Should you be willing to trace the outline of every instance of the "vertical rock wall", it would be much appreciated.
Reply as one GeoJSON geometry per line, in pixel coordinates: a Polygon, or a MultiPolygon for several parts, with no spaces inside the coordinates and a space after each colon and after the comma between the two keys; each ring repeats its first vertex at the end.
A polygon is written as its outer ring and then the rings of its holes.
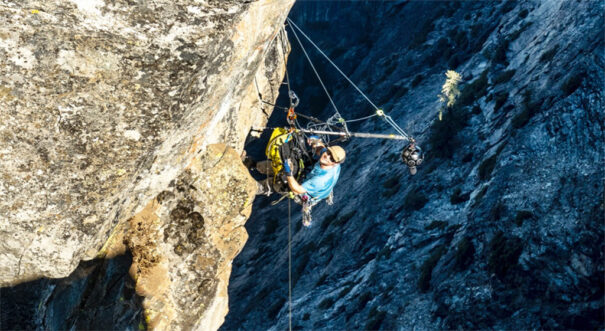
{"type": "Polygon", "coordinates": [[[250,125],[263,125],[272,110],[259,102],[259,92],[265,100],[274,103],[284,72],[288,41],[280,30],[293,1],[193,1],[129,3],[118,1],[3,1],[0,14],[4,23],[0,31],[0,287],[38,278],[67,276],[81,260],[119,253],[123,240],[132,251],[134,262],[130,272],[137,282],[137,291],[147,297],[144,303],[149,324],[163,329],[218,328],[226,312],[226,289],[231,261],[247,239],[243,228],[254,194],[254,183],[238,158],[250,125]]]}

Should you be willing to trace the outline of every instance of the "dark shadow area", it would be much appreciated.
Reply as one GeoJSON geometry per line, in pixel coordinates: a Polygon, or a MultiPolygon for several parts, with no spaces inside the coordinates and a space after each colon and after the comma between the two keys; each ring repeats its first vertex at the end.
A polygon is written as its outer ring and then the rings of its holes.
{"type": "Polygon", "coordinates": [[[130,252],[112,259],[98,259],[82,262],[70,276],[62,279],[52,279],[44,278],[14,286],[0,289],[0,330],[65,330],[69,329],[102,330],[142,330],[146,329],[143,313],[142,298],[135,293],[135,283],[127,273],[133,260],[130,252]]]}

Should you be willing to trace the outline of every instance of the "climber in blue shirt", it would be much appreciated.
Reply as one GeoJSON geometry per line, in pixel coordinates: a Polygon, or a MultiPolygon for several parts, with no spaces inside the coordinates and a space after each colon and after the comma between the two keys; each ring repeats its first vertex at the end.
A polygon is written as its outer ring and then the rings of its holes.
{"type": "Polygon", "coordinates": [[[321,141],[317,138],[311,137],[308,142],[311,146],[315,156],[318,160],[311,171],[307,176],[305,181],[300,185],[294,177],[290,169],[291,165],[289,159],[284,165],[284,171],[287,177],[288,186],[293,193],[301,195],[308,195],[311,199],[319,200],[327,198],[330,194],[340,175],[340,164],[345,161],[346,153],[342,147],[336,146],[325,147],[321,141]]]}

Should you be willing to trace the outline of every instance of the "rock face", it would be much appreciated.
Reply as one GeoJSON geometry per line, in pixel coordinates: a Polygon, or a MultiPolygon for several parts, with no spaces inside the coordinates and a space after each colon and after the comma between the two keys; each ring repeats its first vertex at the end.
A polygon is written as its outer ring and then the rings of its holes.
{"type": "MultiPolygon", "coordinates": [[[[401,143],[353,139],[345,145],[348,155],[335,190],[335,204],[331,207],[321,204],[313,208],[314,223],[310,229],[301,228],[299,213],[293,215],[292,268],[292,324],[294,329],[597,329],[603,326],[604,218],[603,194],[605,117],[603,111],[604,44],[603,3],[594,1],[452,2],[395,1],[358,3],[322,2],[296,3],[290,17],[380,106],[417,139],[426,153],[426,162],[413,177],[400,161],[401,143]],[[458,103],[438,120],[438,95],[449,68],[463,75],[458,103]]],[[[236,258],[230,285],[230,311],[223,329],[285,329],[288,324],[288,206],[269,207],[269,199],[258,199],[247,227],[250,237],[244,251],[236,258]]],[[[300,112],[325,119],[334,113],[298,47],[293,46],[289,72],[301,101],[300,112]]],[[[345,119],[372,115],[373,109],[310,47],[305,44],[345,119]]],[[[388,133],[393,130],[377,119],[349,125],[354,131],[388,133]]]]}
{"type": "Polygon", "coordinates": [[[133,263],[130,270],[131,276],[136,282],[136,292],[145,297],[144,304],[148,327],[156,329],[216,329],[222,324],[227,308],[227,287],[233,259],[246,242],[247,234],[243,226],[251,211],[252,202],[257,189],[256,182],[251,179],[247,169],[242,165],[239,154],[222,144],[208,146],[201,160],[196,159],[175,181],[144,209],[132,219],[126,237],[127,246],[133,254],[133,263]]]}
{"type": "Polygon", "coordinates": [[[231,261],[247,240],[243,225],[254,196],[255,184],[238,158],[251,125],[264,125],[272,109],[259,102],[259,96],[273,104],[283,77],[288,47],[287,36],[280,32],[293,1],[186,1],[165,2],[77,1],[28,1],[1,5],[0,14],[4,23],[0,31],[0,173],[0,286],[12,285],[42,277],[55,278],[68,276],[80,261],[119,253],[124,240],[134,256],[131,272],[138,292],[146,297],[144,304],[149,325],[165,329],[218,328],[226,312],[226,288],[231,261]]]}

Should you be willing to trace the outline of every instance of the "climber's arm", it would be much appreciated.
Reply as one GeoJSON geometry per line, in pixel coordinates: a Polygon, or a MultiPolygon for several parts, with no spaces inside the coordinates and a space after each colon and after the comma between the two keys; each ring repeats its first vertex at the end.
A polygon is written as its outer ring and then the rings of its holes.
{"type": "Polygon", "coordinates": [[[306,193],[306,191],[297,181],[292,175],[288,175],[287,178],[288,185],[291,191],[296,194],[301,194],[306,193]]]}
{"type": "Polygon", "coordinates": [[[288,185],[291,191],[296,194],[301,194],[306,193],[306,191],[298,182],[292,175],[291,166],[290,160],[286,160],[284,164],[284,171],[286,174],[288,185]]]}

